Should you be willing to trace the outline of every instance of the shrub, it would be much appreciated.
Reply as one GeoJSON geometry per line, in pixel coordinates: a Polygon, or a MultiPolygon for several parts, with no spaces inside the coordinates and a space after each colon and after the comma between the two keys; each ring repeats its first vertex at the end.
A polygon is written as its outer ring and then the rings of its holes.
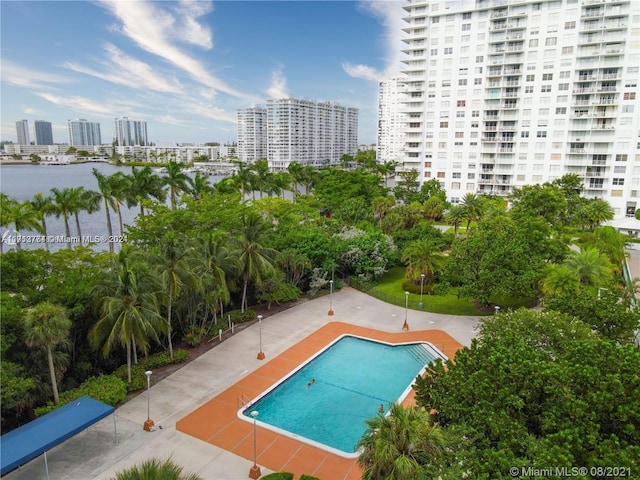
{"type": "Polygon", "coordinates": [[[256,318],[256,313],[253,309],[248,309],[243,312],[240,310],[234,310],[226,313],[230,316],[232,322],[237,324],[246,322],[252,320],[256,318]]]}
{"type": "Polygon", "coordinates": [[[275,472],[262,477],[260,478],[263,480],[293,480],[294,476],[294,474],[289,472],[275,472]]]}
{"type": "Polygon", "coordinates": [[[125,382],[119,378],[113,375],[101,375],[97,377],[90,377],[77,388],[60,393],[60,401],[57,405],[50,402],[45,406],[36,408],[34,412],[36,416],[41,416],[69,403],[78,398],[84,396],[88,396],[94,399],[109,405],[115,406],[126,399],[127,390],[127,386],[125,382]]]}
{"type": "MultiPolygon", "coordinates": [[[[184,363],[189,358],[189,351],[182,349],[176,349],[174,352],[174,358],[172,362],[168,352],[163,352],[143,358],[140,363],[131,365],[131,382],[126,385],[130,393],[147,387],[145,371],[152,370],[171,364],[175,364],[184,363]]],[[[123,364],[113,374],[126,382],[127,380],[127,365],[123,364]]]]}
{"type": "Polygon", "coordinates": [[[319,478],[304,474],[298,479],[301,480],[320,480],[319,478]]]}

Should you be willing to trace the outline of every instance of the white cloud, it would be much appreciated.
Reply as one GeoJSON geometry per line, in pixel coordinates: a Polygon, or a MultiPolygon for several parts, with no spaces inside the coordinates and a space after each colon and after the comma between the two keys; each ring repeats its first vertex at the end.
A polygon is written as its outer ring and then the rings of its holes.
{"type": "Polygon", "coordinates": [[[287,91],[286,77],[284,75],[282,65],[272,72],[272,79],[271,84],[267,91],[270,98],[277,99],[289,98],[291,96],[287,91]]]}
{"type": "Polygon", "coordinates": [[[138,89],[148,89],[161,92],[174,93],[181,93],[183,89],[179,82],[174,79],[168,79],[163,75],[159,74],[151,66],[132,57],[126,54],[112,44],[105,44],[105,49],[107,60],[101,62],[104,68],[100,71],[92,69],[88,67],[71,62],[67,62],[65,66],[73,71],[93,76],[116,84],[123,85],[138,89]]]}
{"type": "Polygon", "coordinates": [[[2,63],[2,82],[26,88],[42,88],[48,84],[59,84],[70,83],[69,79],[65,77],[53,74],[38,71],[23,67],[3,58],[2,63]]]}
{"type": "Polygon", "coordinates": [[[121,23],[119,31],[132,40],[142,49],[160,57],[188,74],[196,81],[208,87],[228,94],[235,97],[250,98],[250,96],[234,89],[221,80],[210,73],[201,62],[181,50],[174,42],[180,41],[195,42],[201,47],[210,48],[212,41],[209,30],[197,23],[197,16],[206,11],[205,7],[199,6],[193,2],[181,2],[176,10],[176,15],[162,9],[163,2],[155,3],[141,1],[102,1],[101,4],[117,18],[121,23]],[[184,35],[189,26],[204,37],[197,41],[191,34],[175,39],[177,33],[184,35]]]}
{"type": "Polygon", "coordinates": [[[378,82],[385,78],[385,74],[376,70],[372,67],[366,65],[360,64],[356,65],[346,62],[345,61],[342,65],[343,70],[349,75],[353,77],[378,82]]]}
{"type": "Polygon", "coordinates": [[[87,113],[107,115],[113,116],[116,110],[110,105],[103,102],[98,102],[88,98],[79,96],[62,96],[44,92],[38,92],[37,95],[53,104],[70,108],[83,113],[87,113]]]}
{"type": "Polygon", "coordinates": [[[384,62],[385,64],[384,71],[380,71],[372,67],[365,65],[354,65],[350,63],[343,63],[343,68],[346,73],[354,77],[374,81],[379,81],[386,78],[398,75],[401,67],[402,50],[403,46],[402,40],[403,36],[402,28],[404,27],[403,16],[404,11],[402,7],[405,3],[401,0],[382,1],[378,0],[360,0],[359,7],[366,12],[380,19],[385,31],[384,35],[385,49],[384,62]]]}

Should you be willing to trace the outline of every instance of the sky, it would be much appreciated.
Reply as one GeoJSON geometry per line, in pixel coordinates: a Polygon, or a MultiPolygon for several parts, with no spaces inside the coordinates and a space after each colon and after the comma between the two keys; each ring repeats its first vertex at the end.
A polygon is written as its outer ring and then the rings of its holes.
{"type": "Polygon", "coordinates": [[[236,113],[241,108],[264,105],[267,99],[292,97],[334,102],[359,109],[359,143],[376,143],[378,81],[397,72],[400,64],[402,0],[321,1],[148,1],[144,0],[76,1],[4,1],[0,2],[0,79],[0,140],[17,141],[15,121],[27,118],[32,131],[34,120],[52,121],[54,143],[68,143],[68,121],[81,118],[100,123],[103,144],[112,142],[114,118],[126,117],[147,122],[149,141],[157,143],[224,142],[237,140],[236,113]]]}

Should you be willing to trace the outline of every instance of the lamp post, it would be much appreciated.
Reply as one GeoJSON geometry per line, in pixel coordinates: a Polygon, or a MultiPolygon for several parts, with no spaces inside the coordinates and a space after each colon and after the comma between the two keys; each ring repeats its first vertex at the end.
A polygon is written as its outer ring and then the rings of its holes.
{"type": "Polygon", "coordinates": [[[253,417],[253,421],[254,451],[254,463],[250,470],[249,474],[249,478],[254,480],[258,479],[261,475],[261,470],[257,463],[257,448],[256,425],[256,418],[260,412],[254,410],[249,414],[253,417]]]}
{"type": "Polygon", "coordinates": [[[330,285],[330,307],[328,313],[329,317],[330,316],[334,315],[334,312],[332,308],[332,301],[333,287],[334,281],[332,280],[329,281],[330,285]]]}
{"type": "Polygon", "coordinates": [[[497,314],[498,314],[501,308],[499,307],[501,306],[495,305],[494,307],[496,315],[497,314]]]}
{"type": "Polygon", "coordinates": [[[419,308],[421,309],[424,307],[423,298],[424,283],[425,275],[423,272],[421,275],[421,284],[420,297],[419,308]]]}
{"type": "Polygon", "coordinates": [[[150,419],[150,380],[152,373],[152,370],[144,371],[147,378],[147,419],[144,423],[143,429],[149,432],[154,425],[154,421],[150,419]]]}
{"type": "Polygon", "coordinates": [[[404,323],[401,330],[405,331],[405,332],[409,330],[408,319],[408,307],[409,293],[407,290],[405,293],[405,316],[404,323]]]}
{"type": "Polygon", "coordinates": [[[265,358],[265,354],[262,350],[262,315],[258,315],[257,317],[259,322],[259,344],[260,348],[257,357],[258,360],[262,360],[265,358]]]}

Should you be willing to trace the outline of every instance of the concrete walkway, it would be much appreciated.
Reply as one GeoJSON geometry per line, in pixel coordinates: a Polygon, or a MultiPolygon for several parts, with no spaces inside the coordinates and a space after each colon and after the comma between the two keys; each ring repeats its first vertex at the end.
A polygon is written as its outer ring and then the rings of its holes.
{"type": "MultiPolygon", "coordinates": [[[[150,391],[150,415],[156,425],[151,433],[143,431],[142,426],[147,417],[147,394],[140,395],[116,410],[118,444],[114,442],[114,417],[107,418],[48,452],[49,475],[52,480],[74,480],[111,479],[115,473],[154,457],[161,459],[171,457],[175,463],[207,480],[243,480],[247,478],[252,462],[215,446],[175,430],[176,422],[261,366],[262,362],[255,358],[259,348],[259,328],[257,324],[242,331],[156,384],[152,384],[150,391]]],[[[273,358],[328,322],[338,321],[390,332],[399,332],[404,321],[405,309],[383,302],[347,287],[333,295],[332,304],[335,316],[328,316],[329,296],[313,300],[266,318],[262,323],[262,346],[267,358],[273,358]]],[[[441,315],[409,310],[408,320],[411,330],[439,329],[446,332],[463,345],[470,345],[479,319],[475,317],[441,315]]],[[[4,477],[8,480],[30,480],[46,478],[43,458],[39,457],[4,477]]],[[[263,467],[262,474],[270,473],[263,467]]]]}

